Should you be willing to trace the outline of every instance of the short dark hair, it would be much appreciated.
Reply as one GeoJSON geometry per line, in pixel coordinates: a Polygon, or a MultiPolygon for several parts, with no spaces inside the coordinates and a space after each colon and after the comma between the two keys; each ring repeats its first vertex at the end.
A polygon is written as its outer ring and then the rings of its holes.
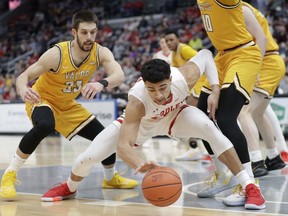
{"type": "Polygon", "coordinates": [[[165,32],[165,36],[170,34],[174,34],[178,39],[179,37],[179,36],[177,32],[175,31],[170,31],[172,30],[165,32]]]}
{"type": "Polygon", "coordinates": [[[157,83],[165,80],[170,78],[171,71],[170,68],[169,64],[165,61],[160,59],[154,59],[150,60],[145,63],[140,70],[141,74],[141,76],[144,82],[148,81],[149,82],[153,83],[157,83]]]}
{"type": "Polygon", "coordinates": [[[79,24],[83,22],[94,23],[97,25],[98,21],[98,19],[96,15],[92,12],[88,10],[84,9],[75,13],[72,18],[72,28],[78,30],[79,24]]]}

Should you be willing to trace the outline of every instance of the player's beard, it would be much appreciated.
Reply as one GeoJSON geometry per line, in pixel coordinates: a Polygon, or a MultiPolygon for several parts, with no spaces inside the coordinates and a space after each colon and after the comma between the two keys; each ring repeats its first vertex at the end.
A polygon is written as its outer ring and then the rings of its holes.
{"type": "Polygon", "coordinates": [[[77,38],[77,43],[80,49],[85,52],[90,52],[92,50],[93,46],[93,42],[91,41],[82,42],[84,43],[82,45],[78,37],[77,38]],[[91,48],[87,49],[85,49],[85,43],[91,43],[91,48]]]}

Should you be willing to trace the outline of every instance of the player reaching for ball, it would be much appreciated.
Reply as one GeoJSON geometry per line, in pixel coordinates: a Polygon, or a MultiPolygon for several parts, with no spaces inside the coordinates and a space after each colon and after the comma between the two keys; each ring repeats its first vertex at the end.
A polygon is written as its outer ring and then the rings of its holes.
{"type": "MultiPolygon", "coordinates": [[[[137,153],[133,148],[134,146],[141,145],[148,139],[158,135],[176,136],[182,138],[197,137],[208,141],[221,161],[226,164],[246,191],[247,199],[245,207],[248,209],[260,209],[265,208],[265,201],[258,187],[252,181],[247,173],[244,169],[231,143],[217,128],[207,115],[197,108],[187,105],[185,101],[189,91],[195,84],[204,71],[211,84],[213,91],[207,100],[210,116],[215,122],[215,113],[217,108],[219,96],[219,84],[217,72],[212,53],[208,50],[201,50],[198,54],[189,60],[186,65],[178,68],[170,67],[165,61],[158,59],[154,59],[145,63],[141,69],[141,77],[129,92],[129,100],[126,109],[126,115],[121,116],[97,135],[90,146],[81,154],[77,158],[72,168],[73,175],[79,178],[79,182],[90,173],[91,168],[102,160],[116,151],[116,146],[119,155],[127,164],[138,172],[143,173],[158,166],[154,161],[146,161],[141,157],[137,153]]],[[[47,194],[53,197],[62,197],[61,194],[53,193],[53,188],[42,196],[48,198],[47,194]]]]}
{"type": "Polygon", "coordinates": [[[137,172],[143,173],[158,165],[152,161],[145,161],[133,148],[134,144],[140,145],[150,138],[159,135],[167,135],[171,137],[175,136],[179,138],[183,138],[196,137],[208,141],[215,152],[220,161],[227,165],[238,181],[245,190],[246,194],[246,209],[265,209],[265,201],[258,187],[254,184],[252,180],[244,169],[231,142],[220,132],[214,124],[215,118],[215,112],[217,108],[220,91],[216,66],[213,59],[211,52],[207,50],[201,50],[195,57],[191,58],[185,66],[177,68],[170,68],[166,62],[159,60],[153,60],[146,62],[140,70],[142,79],[134,85],[129,92],[125,118],[120,129],[119,142],[117,148],[117,152],[119,157],[137,172]],[[184,102],[189,93],[189,89],[192,88],[204,71],[212,87],[212,93],[207,100],[209,116],[214,120],[212,122],[202,111],[195,107],[189,106],[184,102]]]}

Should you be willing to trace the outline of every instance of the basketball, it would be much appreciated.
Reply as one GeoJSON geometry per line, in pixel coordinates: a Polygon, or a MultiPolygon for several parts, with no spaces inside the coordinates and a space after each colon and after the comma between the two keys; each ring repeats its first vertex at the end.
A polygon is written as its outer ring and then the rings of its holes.
{"type": "Polygon", "coordinates": [[[155,206],[162,207],[168,206],[176,202],[180,196],[182,192],[182,182],[180,177],[176,171],[168,167],[160,166],[148,171],[145,175],[142,181],[142,191],[145,198],[148,202],[155,206]]]}

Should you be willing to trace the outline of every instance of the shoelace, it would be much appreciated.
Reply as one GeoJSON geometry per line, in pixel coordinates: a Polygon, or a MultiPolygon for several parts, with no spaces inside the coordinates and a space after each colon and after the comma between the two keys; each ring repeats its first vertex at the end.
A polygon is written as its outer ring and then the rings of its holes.
{"type": "Polygon", "coordinates": [[[246,190],[246,194],[250,197],[259,197],[260,195],[259,191],[256,186],[251,186],[246,190]]]}
{"type": "Polygon", "coordinates": [[[14,182],[12,183],[18,185],[19,185],[22,183],[17,179],[16,178],[14,175],[8,174],[7,174],[3,180],[3,183],[1,184],[4,184],[10,181],[14,182]]]}
{"type": "Polygon", "coordinates": [[[114,178],[115,178],[118,185],[123,184],[121,183],[126,182],[127,183],[128,182],[127,179],[121,176],[122,174],[123,176],[124,172],[119,173],[118,175],[117,171],[114,175],[115,175],[114,178]]]}
{"type": "Polygon", "coordinates": [[[53,191],[59,190],[60,187],[62,191],[71,193],[69,190],[69,188],[64,186],[66,184],[64,183],[58,183],[56,184],[55,184],[53,188],[50,188],[50,190],[55,190],[53,191]]]}
{"type": "MultiPolygon", "coordinates": [[[[205,180],[205,184],[208,184],[206,185],[211,186],[216,185],[217,181],[219,178],[219,176],[225,174],[217,171],[215,171],[213,175],[209,177],[205,180]]],[[[227,175],[229,176],[225,179],[223,183],[224,183],[224,185],[228,184],[231,178],[231,175],[227,175]]]]}
{"type": "Polygon", "coordinates": [[[244,191],[242,187],[239,183],[235,188],[232,189],[232,193],[235,194],[239,194],[241,196],[245,196],[246,194],[245,189],[244,191]]]}

